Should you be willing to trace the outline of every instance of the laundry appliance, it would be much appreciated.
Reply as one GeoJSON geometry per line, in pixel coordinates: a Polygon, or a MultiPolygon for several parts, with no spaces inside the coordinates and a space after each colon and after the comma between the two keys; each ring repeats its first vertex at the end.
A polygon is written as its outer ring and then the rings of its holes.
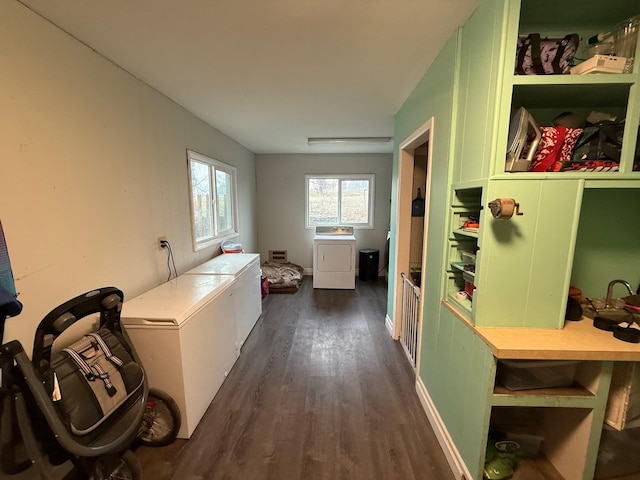
{"type": "Polygon", "coordinates": [[[313,242],[313,288],[324,289],[355,289],[355,267],[356,241],[353,226],[317,226],[313,242]]]}

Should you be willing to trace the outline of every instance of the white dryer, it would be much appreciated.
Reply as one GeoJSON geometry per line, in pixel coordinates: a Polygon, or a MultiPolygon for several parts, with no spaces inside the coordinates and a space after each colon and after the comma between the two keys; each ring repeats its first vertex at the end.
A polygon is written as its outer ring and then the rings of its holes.
{"type": "Polygon", "coordinates": [[[355,266],[356,242],[353,226],[318,226],[314,237],[313,254],[313,288],[332,289],[355,289],[355,266]]]}

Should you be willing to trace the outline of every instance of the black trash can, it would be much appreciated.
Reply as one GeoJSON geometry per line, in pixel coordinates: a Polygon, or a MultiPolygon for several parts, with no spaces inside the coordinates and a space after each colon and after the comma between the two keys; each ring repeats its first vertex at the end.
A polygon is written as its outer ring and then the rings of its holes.
{"type": "Polygon", "coordinates": [[[363,249],[359,251],[359,279],[363,281],[378,281],[379,257],[379,250],[375,249],[363,249]]]}

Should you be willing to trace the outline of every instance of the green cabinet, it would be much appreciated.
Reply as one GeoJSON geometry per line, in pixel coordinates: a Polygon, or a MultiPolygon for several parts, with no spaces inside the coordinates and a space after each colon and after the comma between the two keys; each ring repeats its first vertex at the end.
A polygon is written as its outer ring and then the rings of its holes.
{"type": "Polygon", "coordinates": [[[518,180],[529,177],[547,178],[558,176],[597,179],[639,179],[640,166],[634,161],[640,116],[640,62],[635,62],[633,73],[623,74],[555,75],[514,75],[518,36],[539,32],[541,36],[557,37],[576,32],[582,39],[575,58],[586,59],[588,55],[587,39],[597,33],[611,30],[615,24],[640,12],[636,4],[627,0],[613,0],[606,2],[571,0],[485,0],[464,25],[460,35],[459,68],[457,87],[455,145],[453,176],[453,184],[500,177],[518,180]],[[561,113],[570,112],[586,115],[593,111],[609,114],[625,122],[622,155],[618,171],[605,172],[513,173],[505,172],[505,159],[511,118],[520,107],[526,108],[540,125],[547,125],[561,113]]]}
{"type": "MultiPolygon", "coordinates": [[[[613,190],[621,188],[632,190],[640,188],[640,167],[635,159],[640,119],[640,62],[635,62],[633,73],[577,75],[514,75],[517,37],[536,31],[545,37],[577,32],[582,40],[576,57],[585,58],[588,38],[596,33],[609,30],[621,20],[640,13],[637,6],[625,0],[612,0],[604,7],[596,2],[565,0],[560,3],[549,0],[486,0],[469,19],[460,32],[459,64],[455,132],[447,255],[446,296],[477,326],[540,328],[563,328],[568,290],[572,281],[581,281],[588,285],[606,285],[610,279],[572,276],[575,261],[582,273],[587,271],[584,248],[573,258],[578,235],[593,236],[593,228],[580,228],[580,223],[589,218],[591,206],[584,210],[582,200],[586,189],[613,190]],[[562,112],[588,113],[594,110],[626,119],[620,163],[617,171],[505,172],[505,164],[510,120],[520,107],[525,107],[541,125],[547,125],[562,112]],[[497,198],[514,198],[525,215],[493,220],[487,204],[497,198]],[[477,232],[460,228],[469,217],[481,219],[477,232]],[[470,281],[473,285],[473,299],[466,299],[456,293],[469,289],[470,281]],[[475,255],[473,273],[465,259],[468,252],[475,255]]],[[[615,212],[622,220],[612,234],[624,239],[629,229],[620,212],[615,212]]],[[[600,253],[608,257],[607,249],[619,248],[614,241],[600,253]]],[[[617,268],[607,268],[607,274],[613,274],[617,268]]]]}
{"type": "Polygon", "coordinates": [[[458,100],[456,138],[456,158],[454,183],[486,177],[490,166],[493,153],[493,135],[496,125],[496,112],[499,105],[498,96],[498,80],[501,79],[500,68],[502,61],[501,49],[503,25],[503,0],[488,0],[471,16],[462,29],[460,41],[461,49],[459,64],[458,100]]]}
{"type": "MultiPolygon", "coordinates": [[[[454,110],[454,129],[448,223],[446,227],[446,269],[444,279],[444,305],[476,329],[486,327],[512,327],[515,336],[528,333],[517,329],[563,329],[569,285],[584,284],[586,294],[603,296],[610,280],[632,275],[631,266],[640,262],[640,246],[637,240],[638,227],[628,224],[629,206],[637,212],[640,167],[635,159],[640,119],[640,62],[636,60],[632,73],[616,74],[517,76],[514,70],[518,36],[534,32],[551,38],[577,32],[582,43],[575,57],[587,59],[587,39],[640,12],[637,2],[622,0],[599,2],[591,0],[485,0],[461,29],[454,110]],[[619,168],[610,171],[512,172],[504,171],[511,118],[520,107],[526,108],[540,125],[547,125],[562,112],[580,113],[601,112],[626,120],[619,168]],[[493,199],[515,199],[522,214],[506,219],[494,219],[488,206],[493,199]],[[599,225],[607,225],[607,235],[597,231],[599,225]],[[594,251],[603,267],[595,268],[594,251]],[[479,226],[469,228],[470,221],[479,221],[479,226]]],[[[538,470],[537,461],[524,463],[532,468],[513,478],[592,479],[612,366],[608,361],[584,362],[579,371],[577,390],[512,393],[496,386],[492,394],[485,391],[495,384],[496,357],[491,368],[483,369],[483,376],[473,379],[475,397],[466,401],[484,406],[482,427],[464,433],[467,440],[456,434],[463,427],[446,405],[442,407],[447,424],[473,478],[481,479],[485,444],[483,439],[500,416],[536,410],[548,444],[544,454],[552,466],[550,475],[538,470]]],[[[465,366],[457,365],[448,372],[450,377],[462,376],[465,366]]],[[[625,278],[635,287],[640,278],[625,278]]]]}
{"type": "Polygon", "coordinates": [[[505,27],[503,33],[503,67],[498,85],[500,102],[497,125],[495,131],[496,151],[490,171],[491,176],[501,175],[513,178],[536,175],[532,173],[504,173],[504,158],[500,153],[506,151],[510,119],[518,108],[525,107],[540,125],[547,125],[561,113],[568,112],[585,115],[593,111],[605,113],[625,121],[622,155],[618,172],[561,172],[542,175],[546,177],[561,175],[604,179],[638,178],[639,166],[634,161],[640,116],[640,62],[635,62],[633,73],[623,74],[553,75],[514,75],[514,68],[518,37],[537,32],[543,37],[561,37],[569,33],[577,33],[580,37],[580,45],[575,57],[582,60],[589,57],[587,39],[597,33],[611,31],[616,24],[632,16],[640,14],[637,3],[624,0],[613,0],[606,2],[571,0],[504,0],[505,27]]]}
{"type": "Polygon", "coordinates": [[[475,326],[523,327],[528,328],[562,328],[564,321],[573,250],[578,222],[583,181],[574,179],[549,182],[543,180],[501,181],[488,182],[486,200],[513,198],[518,202],[521,215],[513,215],[510,219],[493,218],[487,208],[484,216],[478,255],[480,259],[477,280],[477,304],[474,314],[475,326]]]}
{"type": "Polygon", "coordinates": [[[562,328],[564,323],[568,289],[572,268],[573,251],[576,239],[584,181],[579,179],[566,179],[551,182],[537,179],[516,181],[487,181],[485,187],[458,185],[453,187],[449,241],[449,268],[447,272],[447,299],[468,316],[469,321],[476,326],[539,328],[562,328]],[[520,215],[514,215],[510,218],[493,218],[487,206],[490,201],[499,198],[512,198],[518,203],[520,215]],[[464,227],[469,218],[479,218],[480,227],[468,229],[464,227]],[[470,292],[469,281],[473,284],[473,296],[459,298],[458,292],[465,291],[470,292]]]}

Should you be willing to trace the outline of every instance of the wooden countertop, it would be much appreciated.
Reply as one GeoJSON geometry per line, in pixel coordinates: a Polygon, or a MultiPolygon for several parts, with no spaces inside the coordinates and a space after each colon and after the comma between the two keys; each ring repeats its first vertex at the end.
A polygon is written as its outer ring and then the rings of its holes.
{"type": "Polygon", "coordinates": [[[494,356],[501,359],[575,360],[626,361],[640,361],[640,344],[635,344],[622,341],[615,338],[612,332],[607,332],[594,327],[590,318],[584,317],[579,321],[566,321],[563,329],[496,328],[488,327],[475,327],[452,305],[447,302],[442,302],[451,311],[490,347],[494,356]]]}

